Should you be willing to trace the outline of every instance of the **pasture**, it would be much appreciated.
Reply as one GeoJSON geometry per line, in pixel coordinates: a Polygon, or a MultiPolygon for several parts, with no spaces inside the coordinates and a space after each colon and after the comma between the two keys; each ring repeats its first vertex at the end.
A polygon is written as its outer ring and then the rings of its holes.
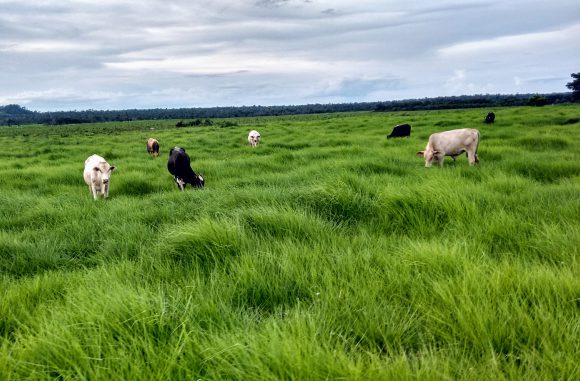
{"type": "Polygon", "coordinates": [[[496,123],[485,125],[485,109],[381,113],[365,113],[234,119],[227,126],[175,128],[176,121],[147,121],[54,127],[44,126],[0,127],[0,379],[126,380],[151,379],[305,380],[336,379],[360,380],[423,379],[580,379],[580,122],[580,105],[495,109],[496,123]],[[464,127],[480,129],[479,166],[470,167],[464,154],[454,163],[447,157],[443,167],[426,168],[415,152],[424,149],[430,133],[464,127]],[[205,177],[205,188],[179,192],[166,169],[168,150],[178,144],[190,154],[193,169],[205,177]],[[110,199],[93,201],[82,176],[85,159],[96,152],[118,168],[111,176],[110,199]],[[393,125],[411,123],[412,137],[386,140],[393,125]],[[162,150],[159,158],[148,157],[146,139],[158,138],[162,150]],[[249,148],[246,135],[254,128],[263,135],[256,149],[249,148]]]}

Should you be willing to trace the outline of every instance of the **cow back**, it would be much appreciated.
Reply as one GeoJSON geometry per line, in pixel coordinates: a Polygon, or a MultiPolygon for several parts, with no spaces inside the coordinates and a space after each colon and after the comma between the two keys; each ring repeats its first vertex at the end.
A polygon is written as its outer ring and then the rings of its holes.
{"type": "Polygon", "coordinates": [[[402,124],[394,127],[390,135],[387,136],[387,138],[403,137],[407,137],[410,136],[411,132],[411,126],[408,124],[402,124]]]}

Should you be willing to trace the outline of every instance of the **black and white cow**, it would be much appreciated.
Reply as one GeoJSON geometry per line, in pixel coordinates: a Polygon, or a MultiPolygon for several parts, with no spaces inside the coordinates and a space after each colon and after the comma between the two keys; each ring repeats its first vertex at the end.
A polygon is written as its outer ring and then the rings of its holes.
{"type": "Polygon", "coordinates": [[[411,133],[411,126],[408,124],[401,124],[394,127],[390,135],[387,136],[388,139],[392,138],[403,137],[409,137],[411,133]]]}
{"type": "Polygon", "coordinates": [[[190,166],[190,158],[183,148],[175,147],[170,150],[167,167],[170,174],[174,176],[175,181],[178,188],[183,191],[186,185],[189,184],[193,187],[204,187],[204,180],[202,176],[195,173],[190,166]]]}

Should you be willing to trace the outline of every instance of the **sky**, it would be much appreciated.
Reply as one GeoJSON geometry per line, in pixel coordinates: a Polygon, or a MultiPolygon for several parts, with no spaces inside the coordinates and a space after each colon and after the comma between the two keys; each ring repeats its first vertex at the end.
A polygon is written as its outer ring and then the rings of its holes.
{"type": "Polygon", "coordinates": [[[564,92],[571,73],[580,72],[580,0],[423,0],[249,0],[245,1],[227,0],[0,0],[0,105],[17,104],[36,111],[77,110],[100,110],[261,105],[285,105],[381,101],[456,95],[564,92]]]}

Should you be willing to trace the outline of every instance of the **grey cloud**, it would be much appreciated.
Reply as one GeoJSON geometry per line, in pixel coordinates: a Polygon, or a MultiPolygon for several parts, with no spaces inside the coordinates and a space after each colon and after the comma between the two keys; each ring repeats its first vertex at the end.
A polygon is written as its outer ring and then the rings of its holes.
{"type": "Polygon", "coordinates": [[[571,77],[567,76],[547,76],[549,77],[533,78],[529,78],[524,81],[525,82],[531,84],[543,84],[557,82],[562,83],[567,82],[571,80],[571,77]]]}
{"type": "Polygon", "coordinates": [[[256,6],[261,7],[271,8],[272,7],[278,7],[291,4],[294,3],[298,4],[301,3],[305,3],[309,4],[314,2],[311,0],[258,0],[255,4],[256,6]]]}
{"type": "MultiPolygon", "coordinates": [[[[340,100],[356,101],[377,97],[417,97],[443,95],[441,91],[456,91],[444,85],[456,70],[464,70],[476,89],[493,88],[494,92],[565,91],[558,81],[580,62],[580,54],[574,47],[563,45],[547,46],[545,52],[523,51],[474,59],[468,55],[446,60],[436,53],[443,48],[463,43],[519,34],[556,30],[579,22],[580,5],[577,1],[555,0],[549,4],[538,0],[476,1],[443,0],[436,7],[422,2],[364,0],[356,1],[255,0],[248,2],[221,0],[194,2],[184,0],[135,2],[104,0],[98,2],[0,2],[0,102],[17,99],[31,109],[86,108],[163,107],[320,102],[340,100]],[[131,70],[131,65],[145,62],[160,62],[145,71],[131,70]],[[177,71],[170,62],[184,62],[177,71]],[[514,77],[521,78],[515,88],[514,77]]],[[[470,91],[469,87],[456,87],[457,91],[470,91]]]]}
{"type": "Polygon", "coordinates": [[[331,87],[324,92],[325,95],[336,95],[348,97],[363,97],[367,94],[379,91],[391,91],[400,89],[403,87],[404,81],[400,78],[349,78],[342,80],[337,84],[331,87]]]}
{"type": "Polygon", "coordinates": [[[288,3],[290,1],[288,0],[260,0],[255,3],[255,4],[260,7],[278,7],[288,3]]]}

